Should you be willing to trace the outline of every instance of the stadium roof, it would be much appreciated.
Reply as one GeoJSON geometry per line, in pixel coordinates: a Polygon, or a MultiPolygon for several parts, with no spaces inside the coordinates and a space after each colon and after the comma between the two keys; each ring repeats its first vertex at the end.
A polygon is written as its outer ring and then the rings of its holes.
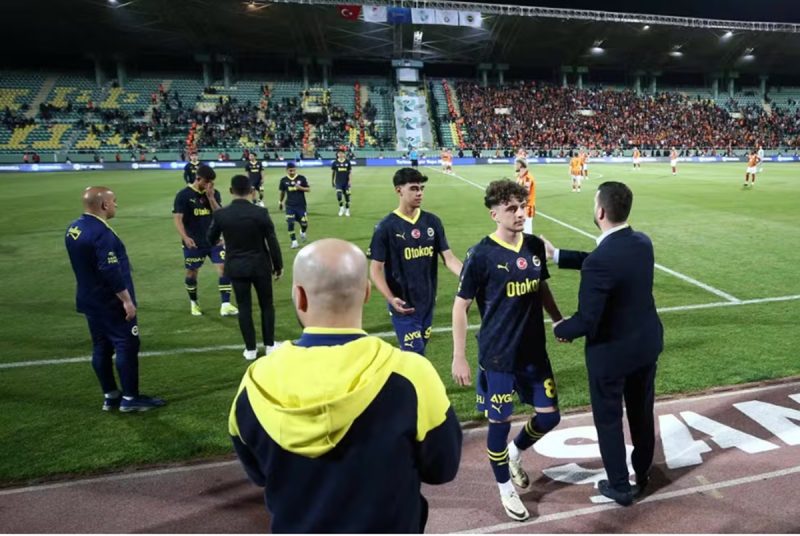
{"type": "MultiPolygon", "coordinates": [[[[419,59],[427,63],[471,64],[500,63],[518,67],[559,68],[564,65],[629,71],[713,73],[732,70],[745,74],[796,74],[800,53],[800,26],[788,22],[793,17],[775,17],[770,21],[738,21],[687,19],[677,10],[674,15],[623,14],[617,8],[631,2],[566,2],[572,5],[608,5],[607,12],[521,7],[529,2],[517,2],[515,6],[466,2],[392,2],[373,0],[372,4],[480,10],[484,15],[482,28],[411,24],[395,25],[344,20],[336,6],[344,3],[337,0],[280,0],[276,2],[240,0],[129,0],[40,0],[4,2],[6,42],[4,56],[15,54],[35,58],[94,54],[109,58],[122,57],[169,56],[191,62],[195,54],[212,54],[242,62],[260,61],[263,65],[272,60],[301,57],[362,60],[419,59]],[[414,31],[422,31],[422,44],[414,47],[414,31]]],[[[654,2],[653,9],[663,14],[668,2],[654,2]]]]}

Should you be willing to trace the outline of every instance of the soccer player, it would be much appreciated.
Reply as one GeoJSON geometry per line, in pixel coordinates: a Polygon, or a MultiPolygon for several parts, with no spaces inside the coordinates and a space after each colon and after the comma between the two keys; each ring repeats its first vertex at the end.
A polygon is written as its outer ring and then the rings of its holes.
{"type": "Polygon", "coordinates": [[[448,174],[452,174],[453,169],[452,168],[452,160],[453,158],[452,153],[449,149],[445,148],[441,151],[442,172],[448,174]]]}
{"type": "Polygon", "coordinates": [[[350,217],[351,182],[352,168],[350,160],[346,158],[344,151],[337,151],[337,158],[331,165],[332,172],[331,181],[332,185],[336,190],[336,194],[339,206],[338,216],[343,216],[350,217]]]}
{"type": "Polygon", "coordinates": [[[677,173],[678,153],[675,147],[671,147],[670,158],[670,165],[672,170],[672,174],[674,177],[677,173]]]}
{"type": "Polygon", "coordinates": [[[532,234],[533,219],[535,216],[535,203],[536,193],[535,180],[532,174],[528,169],[527,164],[524,160],[516,160],[516,173],[517,183],[524,187],[528,193],[527,198],[526,215],[523,232],[528,234],[532,234]]]}
{"type": "Polygon", "coordinates": [[[212,213],[221,207],[221,195],[214,187],[215,171],[207,165],[200,165],[194,182],[178,192],[175,198],[173,211],[174,223],[182,241],[185,266],[185,285],[190,301],[190,311],[193,316],[199,316],[203,314],[198,302],[197,282],[199,269],[203,266],[206,257],[210,258],[218,273],[218,287],[221,299],[220,316],[236,316],[239,310],[229,302],[232,289],[231,280],[224,273],[224,247],[223,243],[211,244],[207,238],[207,233],[212,221],[212,213]]]}
{"type": "Polygon", "coordinates": [[[546,281],[549,277],[545,246],[540,238],[522,233],[527,203],[527,191],[520,185],[508,180],[497,180],[486,188],[485,204],[497,225],[495,231],[470,249],[466,258],[452,312],[454,350],[452,364],[453,379],[458,385],[465,386],[471,384],[471,368],[465,354],[469,307],[477,299],[481,320],[481,327],[478,333],[478,369],[476,373],[477,409],[485,414],[489,421],[487,445],[490,464],[500,491],[501,501],[508,516],[519,521],[527,519],[529,514],[511,482],[525,490],[531,483],[521,463],[521,452],[529,448],[560,422],[555,380],[547,353],[543,309],[555,323],[562,321],[562,316],[546,281]],[[511,442],[507,444],[514,404],[513,395],[516,391],[521,402],[534,407],[534,414],[511,442]]]}
{"type": "Polygon", "coordinates": [[[572,192],[581,192],[581,181],[582,177],[581,172],[581,162],[579,156],[573,156],[570,160],[570,174],[572,181],[572,192]]]}
{"type": "Polygon", "coordinates": [[[431,328],[437,289],[438,257],[442,258],[447,268],[458,276],[463,264],[450,250],[442,222],[436,215],[421,210],[425,184],[428,179],[416,169],[402,168],[395,173],[393,179],[394,188],[399,198],[399,207],[381,220],[375,228],[368,253],[370,260],[370,273],[374,284],[386,300],[400,348],[423,355],[431,334],[431,328]]]}
{"type": "Polygon", "coordinates": [[[757,172],[759,173],[763,172],[763,167],[764,153],[763,146],[759,144],[758,148],[757,155],[759,159],[757,167],[757,172]]]}
{"type": "Polygon", "coordinates": [[[259,200],[255,204],[261,207],[264,207],[263,198],[264,198],[263,177],[263,166],[262,162],[258,160],[257,155],[253,152],[251,152],[246,166],[247,173],[253,190],[258,193],[259,200]]]}
{"type": "Polygon", "coordinates": [[[581,170],[582,180],[588,180],[588,164],[589,156],[588,151],[582,149],[579,155],[581,162],[581,170]]]}
{"type": "Polygon", "coordinates": [[[641,154],[638,148],[639,147],[635,147],[634,146],[632,159],[633,163],[633,167],[634,169],[641,168],[640,160],[641,154]]]}
{"type": "Polygon", "coordinates": [[[103,411],[118,409],[122,412],[146,411],[165,405],[163,400],[139,394],[138,355],[140,344],[136,301],[129,260],[124,244],[107,222],[116,216],[117,202],[114,192],[105,187],[88,187],[83,193],[84,214],[68,226],[65,236],[65,244],[77,282],[76,301],[77,310],[86,316],[93,345],[92,365],[104,394],[103,411]],[[114,364],[119,375],[121,392],[114,377],[114,364]],[[116,354],[116,364],[111,358],[116,354]]]}
{"type": "Polygon", "coordinates": [[[756,151],[751,151],[749,155],[748,162],[748,166],[746,170],[746,173],[744,186],[745,188],[754,186],[758,169],[757,168],[759,162],[759,158],[756,151]]]}
{"type": "Polygon", "coordinates": [[[294,229],[295,223],[299,223],[301,231],[299,236],[304,243],[307,239],[306,232],[308,227],[307,208],[305,193],[310,191],[310,187],[307,179],[304,175],[298,175],[296,165],[293,161],[286,164],[287,175],[281,178],[279,185],[280,196],[279,203],[279,210],[284,210],[284,199],[286,217],[291,243],[291,248],[296,250],[299,246],[294,229]]]}
{"type": "Polygon", "coordinates": [[[183,177],[186,184],[192,184],[196,180],[197,172],[201,164],[198,159],[198,156],[196,152],[192,152],[190,155],[190,161],[185,165],[183,177]]]}

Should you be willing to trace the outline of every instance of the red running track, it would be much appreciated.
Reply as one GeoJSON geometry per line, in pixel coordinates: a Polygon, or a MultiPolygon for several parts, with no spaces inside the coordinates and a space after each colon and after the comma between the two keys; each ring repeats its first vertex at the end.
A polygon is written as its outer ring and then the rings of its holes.
{"type": "MultiPolygon", "coordinates": [[[[658,401],[656,407],[658,440],[652,479],[646,496],[628,509],[601,501],[593,486],[603,475],[589,413],[566,415],[558,428],[522,457],[533,482],[530,490],[521,495],[533,516],[523,524],[505,517],[485,454],[485,428],[466,430],[461,467],[454,483],[423,489],[432,507],[427,532],[666,533],[800,533],[800,378],[771,384],[745,387],[687,398],[658,401]]],[[[205,533],[268,532],[269,522],[260,489],[250,484],[235,459],[27,487],[0,490],[0,531],[38,533],[200,532],[205,533]]]]}

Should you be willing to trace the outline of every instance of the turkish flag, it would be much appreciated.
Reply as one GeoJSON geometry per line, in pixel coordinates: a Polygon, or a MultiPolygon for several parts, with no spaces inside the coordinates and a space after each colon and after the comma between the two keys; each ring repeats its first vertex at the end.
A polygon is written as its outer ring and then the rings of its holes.
{"type": "Polygon", "coordinates": [[[342,5],[337,7],[338,12],[341,17],[347,20],[353,21],[358,20],[361,12],[362,6],[360,5],[342,5]]]}

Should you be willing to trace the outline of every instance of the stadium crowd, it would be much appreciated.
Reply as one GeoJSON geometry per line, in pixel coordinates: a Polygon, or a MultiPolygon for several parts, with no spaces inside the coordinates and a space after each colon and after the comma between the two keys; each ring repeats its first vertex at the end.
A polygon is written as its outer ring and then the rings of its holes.
{"type": "Polygon", "coordinates": [[[733,117],[728,110],[709,100],[692,99],[680,93],[660,93],[654,96],[638,95],[632,90],[584,89],[562,87],[530,81],[519,81],[505,86],[485,88],[474,82],[459,82],[457,89],[469,144],[479,149],[502,147],[532,147],[543,148],[584,146],[610,152],[617,149],[637,146],[649,149],[665,149],[669,147],[753,147],[759,144],[769,147],[798,145],[800,141],[800,113],[776,109],[770,115],[758,106],[736,108],[742,117],[733,117]]]}

